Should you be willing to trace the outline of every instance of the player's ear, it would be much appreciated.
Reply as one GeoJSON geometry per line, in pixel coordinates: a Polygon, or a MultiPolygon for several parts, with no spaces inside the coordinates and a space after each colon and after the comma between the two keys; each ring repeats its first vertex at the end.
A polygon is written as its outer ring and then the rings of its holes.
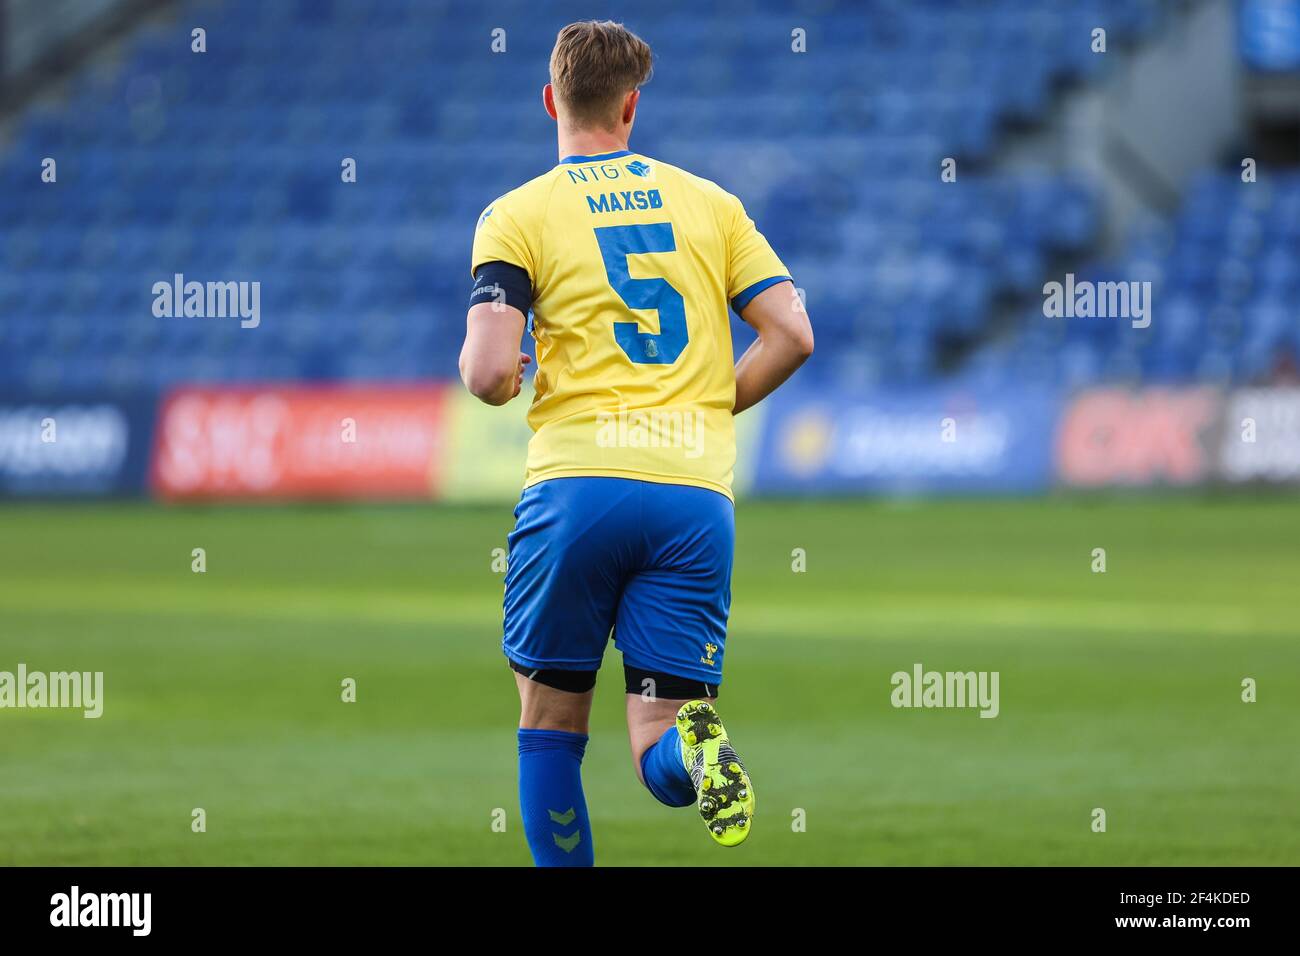
{"type": "Polygon", "coordinates": [[[639,89],[635,89],[626,96],[623,106],[622,117],[623,124],[628,126],[632,125],[635,115],[636,108],[639,101],[639,89]]]}
{"type": "Polygon", "coordinates": [[[558,115],[556,109],[552,84],[548,83],[543,86],[542,96],[544,107],[548,115],[554,120],[558,120],[558,115]]]}

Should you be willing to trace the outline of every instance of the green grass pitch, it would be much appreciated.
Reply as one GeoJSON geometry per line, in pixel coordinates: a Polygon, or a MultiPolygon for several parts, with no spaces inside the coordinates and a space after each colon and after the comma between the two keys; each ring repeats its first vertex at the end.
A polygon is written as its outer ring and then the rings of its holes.
{"type": "MultiPolygon", "coordinates": [[[[757,815],[751,840],[735,851],[714,847],[693,810],[664,809],[635,783],[622,720],[621,668],[612,647],[598,689],[585,775],[599,865],[970,864],[1196,865],[1296,864],[1300,853],[1300,503],[1277,498],[1069,499],[1027,501],[740,503],[732,622],[720,710],[755,780],[757,815]],[[889,676],[918,662],[930,669],[1000,672],[1000,716],[981,720],[973,710],[893,709],[889,676]],[[1106,548],[1107,573],[1091,572],[1093,548],[1106,548]],[[1258,681],[1258,702],[1241,701],[1244,677],[1258,681]],[[806,550],[807,572],[791,571],[793,549],[806,550]],[[1090,828],[1096,807],[1107,811],[1106,833],[1090,828]]],[[[515,693],[499,650],[502,577],[491,564],[511,524],[510,508],[392,507],[171,508],[128,504],[0,507],[0,670],[104,670],[106,709],[98,721],[69,710],[0,710],[0,864],[528,864],[515,793],[515,693]],[[341,702],[341,680],[356,679],[358,702],[341,702]],[[192,548],[206,549],[207,573],[191,572],[192,548]],[[192,809],[206,810],[207,832],[191,832],[192,809]],[[505,809],[505,833],[493,831],[495,809],[505,809]]]]}

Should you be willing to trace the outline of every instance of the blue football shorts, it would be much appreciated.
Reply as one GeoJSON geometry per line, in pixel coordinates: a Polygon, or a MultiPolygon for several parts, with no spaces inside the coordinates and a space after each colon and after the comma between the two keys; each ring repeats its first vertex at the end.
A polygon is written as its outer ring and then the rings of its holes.
{"type": "Polygon", "coordinates": [[[522,667],[582,671],[599,669],[610,633],[627,666],[716,685],[721,683],[734,547],[734,503],[723,494],[703,488],[610,477],[571,477],[546,480],[526,488],[515,511],[516,525],[509,537],[508,566],[505,584],[503,649],[509,660],[522,667]]]}

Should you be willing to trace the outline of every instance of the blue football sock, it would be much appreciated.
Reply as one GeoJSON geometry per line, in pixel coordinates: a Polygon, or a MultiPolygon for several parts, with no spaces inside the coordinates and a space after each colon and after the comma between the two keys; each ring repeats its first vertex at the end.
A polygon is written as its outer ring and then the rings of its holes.
{"type": "Polygon", "coordinates": [[[587,735],[561,731],[520,728],[518,734],[520,804],[525,834],[536,865],[545,867],[568,866],[593,866],[594,855],[587,809],[581,781],[581,764],[588,739],[587,735]]]}
{"type": "Polygon", "coordinates": [[[643,754],[641,764],[644,781],[647,787],[657,800],[669,806],[678,807],[692,805],[696,799],[696,791],[682,761],[680,737],[676,725],[669,727],[657,742],[643,754]]]}

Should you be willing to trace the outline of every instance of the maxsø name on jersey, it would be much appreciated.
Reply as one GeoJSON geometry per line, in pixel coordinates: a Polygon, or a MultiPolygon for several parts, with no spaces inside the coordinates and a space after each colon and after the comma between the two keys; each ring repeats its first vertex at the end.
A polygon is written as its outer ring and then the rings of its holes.
{"type": "Polygon", "coordinates": [[[659,189],[649,189],[603,193],[597,198],[590,195],[586,196],[590,212],[595,213],[621,211],[637,209],[641,210],[662,208],[663,202],[659,189]]]}

